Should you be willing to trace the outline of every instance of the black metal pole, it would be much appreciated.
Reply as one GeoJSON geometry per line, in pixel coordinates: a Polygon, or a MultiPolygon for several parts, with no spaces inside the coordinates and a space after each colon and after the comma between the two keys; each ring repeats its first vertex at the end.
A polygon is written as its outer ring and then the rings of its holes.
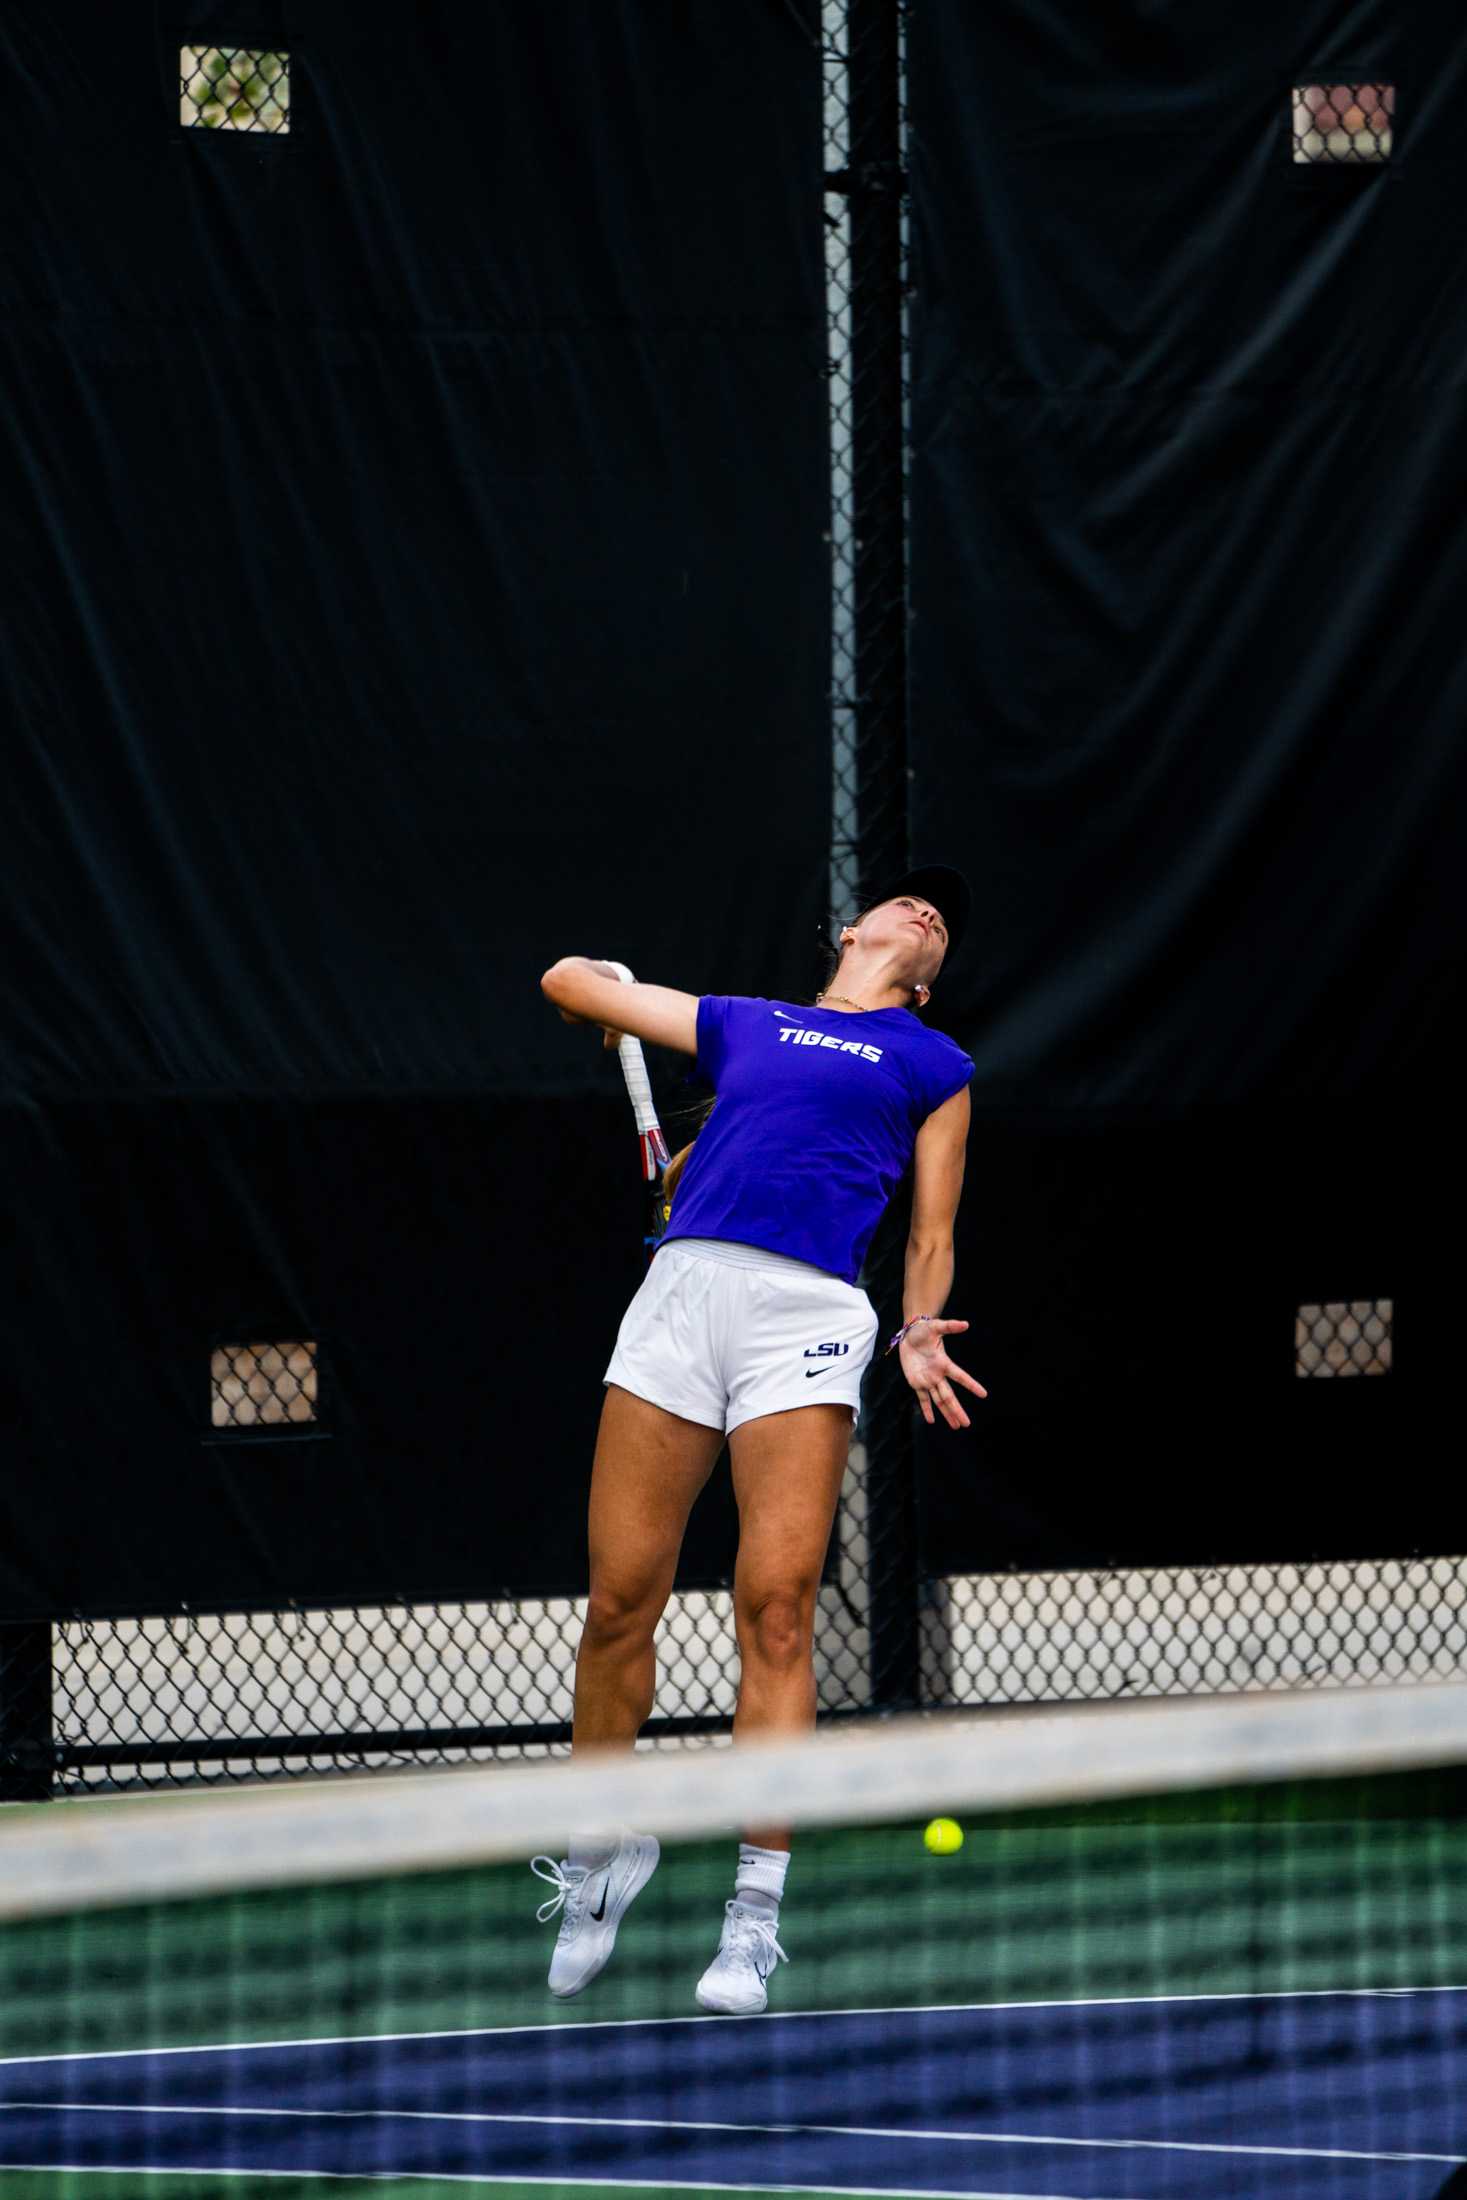
{"type": "Polygon", "coordinates": [[[903,401],[903,284],[902,217],[905,177],[902,161],[900,12],[897,0],[851,0],[848,8],[851,385],[857,752],[860,852],[863,889],[872,889],[908,859],[905,476],[903,401]]]}
{"type": "MultiPolygon", "coordinates": [[[[862,893],[870,893],[909,865],[904,414],[902,49],[900,0],[849,0],[846,19],[848,86],[848,168],[843,179],[849,196],[854,609],[855,615],[857,825],[862,893]]],[[[898,1363],[883,1356],[884,1339],[866,1388],[871,1686],[874,1705],[896,1709],[919,1701],[919,1579],[915,1505],[913,1403],[898,1363]]],[[[886,1327],[900,1322],[908,1200],[899,1196],[884,1218],[867,1257],[866,1281],[886,1327]]]]}

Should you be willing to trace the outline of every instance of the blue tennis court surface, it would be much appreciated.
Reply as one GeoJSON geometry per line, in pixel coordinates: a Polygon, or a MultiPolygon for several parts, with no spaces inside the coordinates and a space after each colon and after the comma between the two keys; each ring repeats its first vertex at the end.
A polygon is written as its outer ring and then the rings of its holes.
{"type": "Polygon", "coordinates": [[[1331,2195],[1343,2200],[1438,2200],[1467,2188],[1467,1987],[878,2010],[572,2024],[8,2061],[0,2066],[0,2166],[45,2171],[175,2170],[221,2176],[481,2180],[499,2185],[652,2186],[1020,2196],[1035,2200],[1160,2200],[1331,2195]]]}

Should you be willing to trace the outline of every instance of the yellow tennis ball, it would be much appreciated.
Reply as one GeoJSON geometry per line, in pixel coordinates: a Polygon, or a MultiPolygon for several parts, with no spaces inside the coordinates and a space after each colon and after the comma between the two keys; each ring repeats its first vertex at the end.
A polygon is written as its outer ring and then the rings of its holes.
{"type": "Polygon", "coordinates": [[[961,1826],[952,1818],[940,1817],[930,1822],[925,1829],[924,1842],[929,1852],[938,1855],[952,1854],[962,1847],[964,1836],[961,1826]]]}

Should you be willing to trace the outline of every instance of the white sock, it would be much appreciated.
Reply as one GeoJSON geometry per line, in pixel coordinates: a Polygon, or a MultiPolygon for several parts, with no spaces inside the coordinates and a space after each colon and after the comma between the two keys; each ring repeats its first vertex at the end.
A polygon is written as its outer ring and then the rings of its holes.
{"type": "Polygon", "coordinates": [[[619,1844],[619,1835],[580,1834],[571,1836],[566,1859],[572,1868],[583,1868],[589,1873],[597,1872],[609,1864],[619,1844]]]}
{"type": "Polygon", "coordinates": [[[789,1852],[762,1848],[742,1842],[739,1848],[734,1899],[742,1906],[777,1920],[789,1862],[789,1852]]]}

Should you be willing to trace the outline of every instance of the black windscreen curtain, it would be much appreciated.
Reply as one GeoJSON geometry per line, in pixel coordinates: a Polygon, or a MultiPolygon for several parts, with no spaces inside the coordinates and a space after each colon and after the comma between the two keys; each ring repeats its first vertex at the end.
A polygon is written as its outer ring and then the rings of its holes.
{"type": "MultiPolygon", "coordinates": [[[[829,646],[820,53],[783,0],[648,7],[639,0],[291,0],[289,5],[17,0],[0,15],[7,220],[0,274],[0,514],[7,749],[0,1060],[22,1305],[0,1339],[0,1390],[10,1442],[1,1578],[5,1616],[579,1586],[600,1377],[643,1262],[631,1114],[598,1036],[559,1023],[537,981],[562,953],[617,956],[643,977],[697,991],[808,990],[827,879],[829,646]],[[317,1341],[331,1392],[319,1439],[230,1450],[209,1438],[211,1345],[266,1336],[317,1341]],[[242,46],[289,59],[288,133],[185,127],[179,53],[242,46]]],[[[653,1063],[666,1107],[688,1100],[673,1057],[653,1063]]]]}
{"type": "Polygon", "coordinates": [[[299,1],[285,8],[153,7],[142,0],[25,0],[3,12],[10,212],[0,300],[7,416],[3,461],[11,818],[0,903],[9,935],[0,1070],[26,1089],[430,1086],[516,1093],[586,1085],[590,1072],[527,982],[565,951],[613,954],[676,985],[735,988],[774,970],[803,983],[824,887],[828,683],[819,56],[779,0],[650,8],[637,0],[299,1]],[[244,39],[290,56],[290,131],[268,136],[180,126],[179,50],[244,39]]]}
{"type": "Polygon", "coordinates": [[[1442,1059],[1459,970],[1467,656],[1461,646],[1467,507],[1461,364],[1467,353],[1467,219],[1455,123],[1467,86],[1460,14],[1446,5],[1144,5],[1128,0],[1082,9],[1004,0],[981,10],[919,4],[911,25],[911,158],[915,252],[912,509],[914,837],[960,827],[981,897],[982,933],[949,987],[967,1008],[983,1097],[1065,1108],[1351,1095],[1370,1082],[1423,1076],[1442,1059]],[[1346,78],[1399,84],[1392,153],[1380,166],[1300,165],[1293,161],[1292,86],[1346,78]]]}
{"type": "Polygon", "coordinates": [[[912,219],[911,741],[914,844],[962,849],[977,895],[970,947],[944,980],[944,1006],[978,1066],[954,1310],[975,1318],[969,1359],[992,1387],[969,1438],[922,1433],[928,1568],[1461,1548],[1462,1509],[1431,1435],[1457,1384],[1453,1257],[1463,1213],[1455,1060],[1462,987],[1467,547],[1467,214],[1458,123],[1467,82],[1460,11],[1442,4],[1114,0],[1084,9],[1017,0],[971,9],[918,0],[908,37],[912,219]],[[1293,1315],[1299,1303],[1378,1296],[1395,1297],[1397,1364],[1385,1382],[1303,1383],[1293,1373],[1293,1315]],[[1296,162],[1294,89],[1343,82],[1394,87],[1392,149],[1383,162],[1296,162]]]}

